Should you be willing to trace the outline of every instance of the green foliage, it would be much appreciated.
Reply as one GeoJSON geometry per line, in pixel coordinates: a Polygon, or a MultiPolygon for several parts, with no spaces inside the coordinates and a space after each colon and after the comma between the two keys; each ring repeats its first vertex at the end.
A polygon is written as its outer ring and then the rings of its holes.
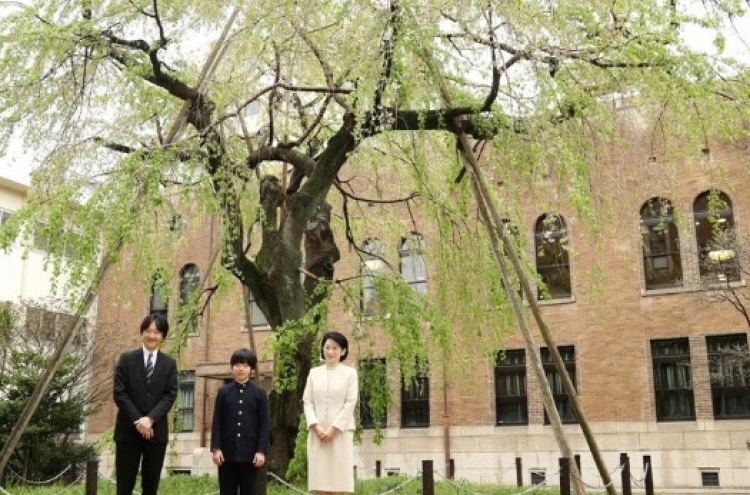
{"type": "Polygon", "coordinates": [[[299,432],[295,440],[294,454],[285,474],[286,479],[293,483],[297,484],[304,483],[307,478],[307,441],[309,432],[304,415],[300,415],[299,432]]]}
{"type": "MultiPolygon", "coordinates": [[[[373,359],[369,356],[365,355],[360,357],[358,364],[359,390],[360,400],[364,402],[375,427],[373,438],[375,444],[381,444],[384,438],[384,432],[382,426],[385,422],[388,409],[394,403],[387,377],[387,369],[385,360],[379,359],[373,359]]],[[[361,426],[355,431],[355,442],[360,442],[363,431],[361,426]]]]}
{"type": "MultiPolygon", "coordinates": [[[[275,368],[274,387],[276,391],[280,392],[293,390],[297,385],[298,380],[303,380],[307,377],[299,377],[297,373],[296,354],[302,341],[308,340],[313,336],[320,335],[327,330],[328,298],[324,298],[320,304],[310,307],[300,320],[288,320],[270,336],[266,342],[266,352],[272,353],[275,360],[275,368]]],[[[331,288],[325,284],[321,284],[316,290],[325,293],[331,288]]],[[[312,349],[312,359],[318,359],[318,348],[313,344],[312,349]]]]}
{"type": "MultiPolygon", "coordinates": [[[[92,448],[75,444],[73,439],[79,432],[87,410],[86,391],[80,388],[75,356],[66,356],[43,397],[22,436],[9,463],[9,467],[18,473],[25,473],[25,478],[35,480],[48,479],[63,471],[69,464],[85,462],[92,454],[92,448]]],[[[4,397],[0,404],[0,441],[6,443],[10,433],[49,362],[49,354],[43,354],[36,350],[21,350],[10,348],[0,378],[0,396],[4,397]]]]}
{"type": "Polygon", "coordinates": [[[6,302],[0,303],[0,348],[6,349],[8,347],[12,337],[14,322],[17,321],[17,316],[12,305],[6,302]]]}
{"type": "MultiPolygon", "coordinates": [[[[94,406],[89,401],[89,392],[85,385],[86,375],[91,371],[86,369],[87,360],[74,352],[64,356],[21,436],[7,466],[25,480],[46,480],[58,475],[73,463],[79,472],[85,462],[93,456],[93,448],[76,442],[85,418],[94,406]]],[[[11,432],[50,363],[57,335],[62,332],[60,326],[69,323],[70,319],[57,318],[56,313],[36,308],[26,308],[26,320],[23,325],[20,319],[21,309],[10,306],[2,305],[2,322],[7,326],[7,340],[3,341],[0,360],[0,442],[7,443],[11,432]],[[39,315],[39,321],[29,321],[33,314],[39,315]]]]}

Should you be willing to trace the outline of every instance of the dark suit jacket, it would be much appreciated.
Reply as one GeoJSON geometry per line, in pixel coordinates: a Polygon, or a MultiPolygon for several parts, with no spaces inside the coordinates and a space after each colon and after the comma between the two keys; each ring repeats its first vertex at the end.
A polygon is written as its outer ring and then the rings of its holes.
{"type": "Polygon", "coordinates": [[[243,386],[235,381],[221,387],[217,393],[213,415],[213,424],[211,438],[211,450],[221,449],[226,462],[252,462],[255,452],[268,453],[270,439],[270,421],[268,401],[266,391],[249,381],[241,392],[243,386]]]}
{"type": "Polygon", "coordinates": [[[168,413],[174,404],[178,391],[178,385],[176,361],[170,356],[159,350],[150,384],[146,383],[145,369],[142,348],[122,353],[114,370],[114,399],[118,407],[114,436],[115,442],[139,442],[143,440],[133,423],[143,416],[149,416],[153,421],[154,437],[150,440],[155,443],[167,443],[169,430],[168,413]]]}

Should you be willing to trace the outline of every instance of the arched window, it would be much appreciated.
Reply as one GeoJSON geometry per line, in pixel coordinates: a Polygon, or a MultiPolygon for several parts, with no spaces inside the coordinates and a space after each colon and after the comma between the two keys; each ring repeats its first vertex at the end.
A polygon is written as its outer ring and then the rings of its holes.
{"type": "Polygon", "coordinates": [[[554,299],[569,298],[572,294],[571,287],[567,232],[564,220],[559,214],[545,214],[538,218],[535,227],[535,255],[537,272],[544,286],[538,288],[538,299],[554,299]]]}
{"type": "Polygon", "coordinates": [[[424,252],[425,243],[424,238],[421,234],[415,233],[409,238],[403,238],[399,250],[400,266],[400,270],[403,277],[415,290],[423,294],[427,294],[427,270],[424,252]]]}
{"type": "Polygon", "coordinates": [[[683,281],[679,240],[679,234],[674,220],[672,203],[667,199],[656,197],[645,202],[640,210],[645,288],[649,290],[683,286],[683,281]]]}
{"type": "Polygon", "coordinates": [[[377,311],[378,303],[376,293],[375,280],[377,276],[385,271],[386,267],[382,258],[383,248],[381,241],[377,239],[369,239],[364,242],[362,250],[364,254],[361,268],[361,272],[363,279],[363,289],[361,303],[361,308],[365,315],[374,315],[377,311]]]}
{"type": "Polygon", "coordinates": [[[196,331],[197,327],[197,317],[193,308],[189,306],[200,286],[200,272],[198,268],[195,264],[186,264],[180,271],[179,275],[180,279],[179,285],[180,295],[180,303],[179,318],[180,324],[187,320],[188,327],[188,331],[192,333],[196,331]]]}
{"type": "Polygon", "coordinates": [[[697,196],[693,204],[693,210],[700,275],[702,279],[708,278],[720,282],[739,280],[740,274],[738,270],[726,269],[728,264],[733,266],[734,250],[732,234],[734,223],[732,203],[728,195],[718,190],[708,190],[697,196]],[[711,257],[713,251],[715,255],[711,257]]]}

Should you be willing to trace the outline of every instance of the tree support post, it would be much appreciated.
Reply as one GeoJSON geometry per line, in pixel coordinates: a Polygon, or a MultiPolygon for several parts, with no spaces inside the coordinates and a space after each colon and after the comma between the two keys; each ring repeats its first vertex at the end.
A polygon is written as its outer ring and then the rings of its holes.
{"type": "Polygon", "coordinates": [[[434,483],[433,460],[422,460],[422,495],[434,495],[434,483]]]}
{"type": "Polygon", "coordinates": [[[97,495],[98,483],[98,459],[91,459],[87,461],[86,469],[85,488],[85,495],[97,495]]]}
{"type": "Polygon", "coordinates": [[[559,467],[560,489],[560,495],[571,495],[571,488],[570,463],[570,459],[562,457],[559,460],[559,467]]]}
{"type": "MultiPolygon", "coordinates": [[[[551,333],[542,316],[535,296],[513,245],[506,232],[501,218],[490,194],[485,180],[466,134],[459,131],[460,148],[471,175],[474,191],[481,214],[493,244],[493,249],[507,287],[511,287],[510,278],[504,257],[497,246],[499,239],[521,283],[523,291],[540,332],[552,358],[574,412],[578,420],[608,494],[613,495],[617,494],[577,395],[551,333]]],[[[525,340],[531,363],[539,379],[543,395],[544,403],[563,455],[570,459],[573,455],[562,432],[562,425],[535,345],[522,311],[515,291],[507,291],[525,340]]],[[[573,465],[571,469],[577,494],[582,495],[586,492],[577,466],[573,465]]]]}

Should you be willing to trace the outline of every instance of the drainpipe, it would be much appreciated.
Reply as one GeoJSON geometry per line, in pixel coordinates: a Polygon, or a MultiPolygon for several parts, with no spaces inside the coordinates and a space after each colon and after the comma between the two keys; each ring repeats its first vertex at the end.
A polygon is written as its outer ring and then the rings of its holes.
{"type": "Polygon", "coordinates": [[[444,349],[443,362],[443,382],[442,386],[443,392],[443,417],[444,439],[444,452],[445,456],[444,463],[446,477],[448,479],[451,454],[450,416],[448,400],[448,387],[449,389],[447,362],[447,353],[444,349]]]}
{"type": "MultiPolygon", "coordinates": [[[[208,423],[207,419],[208,415],[209,393],[208,385],[209,377],[203,377],[202,423],[201,425],[200,446],[203,448],[207,446],[208,427],[208,423]]],[[[208,362],[210,355],[210,345],[209,330],[211,327],[211,306],[210,304],[205,307],[205,319],[204,332],[205,336],[204,355],[204,363],[208,362]]],[[[213,214],[209,216],[209,253],[214,253],[214,248],[215,217],[213,214]]],[[[211,286],[212,282],[209,278],[207,286],[211,286]]],[[[205,276],[210,277],[210,270],[205,276]]]]}

